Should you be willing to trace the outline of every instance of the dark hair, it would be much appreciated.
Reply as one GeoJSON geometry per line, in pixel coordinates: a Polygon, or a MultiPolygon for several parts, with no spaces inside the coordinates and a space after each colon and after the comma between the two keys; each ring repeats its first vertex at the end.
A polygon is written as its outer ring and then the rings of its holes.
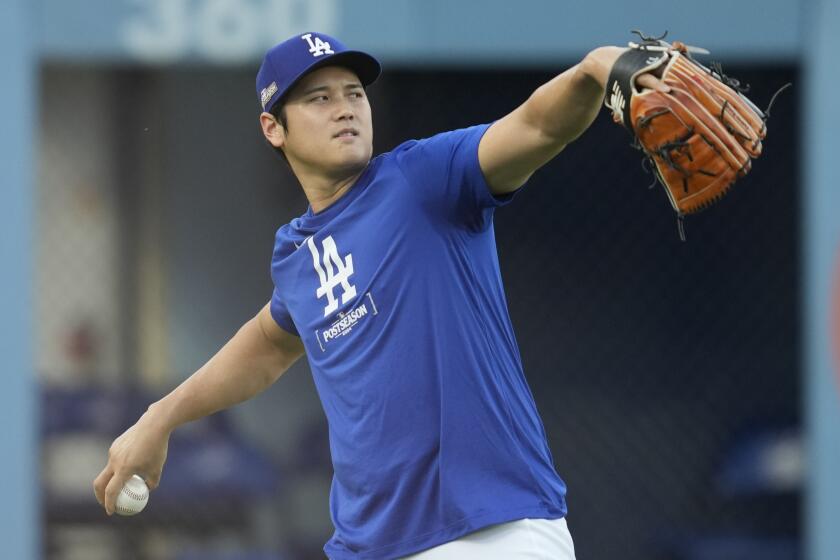
{"type": "MultiPolygon", "coordinates": [[[[281,125],[286,133],[288,133],[288,123],[285,108],[285,104],[281,102],[278,102],[268,111],[281,125]]],[[[289,164],[288,159],[282,149],[274,146],[266,139],[266,141],[269,145],[277,154],[281,156],[286,163],[289,164]]]]}

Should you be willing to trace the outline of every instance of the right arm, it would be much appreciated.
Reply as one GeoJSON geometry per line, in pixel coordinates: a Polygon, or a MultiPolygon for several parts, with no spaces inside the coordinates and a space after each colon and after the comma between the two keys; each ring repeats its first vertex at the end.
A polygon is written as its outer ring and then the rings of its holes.
{"type": "Polygon", "coordinates": [[[165,397],[151,405],[135,424],[115,440],[109,451],[108,463],[93,483],[97,499],[109,515],[113,513],[116,497],[125,482],[134,474],[140,474],[152,489],[158,485],[167,451],[169,437],[172,431],[179,426],[252,398],[273,384],[305,352],[300,338],[287,332],[276,324],[267,304],[256,316],[246,323],[222,349],[197,371],[165,397]]]}

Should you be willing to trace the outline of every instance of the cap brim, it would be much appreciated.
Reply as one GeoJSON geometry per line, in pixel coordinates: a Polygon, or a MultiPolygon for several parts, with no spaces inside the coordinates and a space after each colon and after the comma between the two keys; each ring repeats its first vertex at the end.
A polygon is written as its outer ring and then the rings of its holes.
{"type": "Polygon", "coordinates": [[[368,86],[376,80],[381,72],[381,65],[375,58],[368,54],[360,51],[345,51],[334,55],[309,67],[298,79],[298,80],[310,72],[321,67],[336,65],[348,67],[356,73],[364,86],[368,86]]]}
{"type": "Polygon", "coordinates": [[[311,65],[291,82],[282,95],[264,111],[269,111],[288,96],[292,89],[306,76],[313,71],[324,67],[333,66],[341,66],[346,67],[355,72],[364,86],[370,85],[378,78],[381,73],[381,65],[374,57],[361,51],[344,51],[328,57],[311,65]]]}

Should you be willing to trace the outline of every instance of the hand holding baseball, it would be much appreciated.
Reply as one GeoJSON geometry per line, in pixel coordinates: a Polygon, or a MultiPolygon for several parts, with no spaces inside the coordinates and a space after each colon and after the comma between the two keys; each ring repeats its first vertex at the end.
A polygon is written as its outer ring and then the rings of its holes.
{"type": "Polygon", "coordinates": [[[131,483],[133,475],[142,475],[137,477],[143,485],[153,490],[158,485],[167,454],[169,437],[169,431],[162,428],[148,412],[113,442],[109,451],[108,463],[94,481],[94,490],[97,501],[105,508],[107,515],[112,515],[116,510],[118,500],[124,487],[141,491],[135,480],[131,483]]]}

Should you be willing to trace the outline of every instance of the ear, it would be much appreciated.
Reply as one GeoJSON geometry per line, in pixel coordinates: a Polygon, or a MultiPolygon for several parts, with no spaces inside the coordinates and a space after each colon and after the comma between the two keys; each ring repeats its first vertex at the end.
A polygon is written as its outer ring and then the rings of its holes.
{"type": "Polygon", "coordinates": [[[273,115],[267,112],[263,112],[260,116],[260,122],[263,133],[265,137],[271,145],[277,148],[282,148],[285,142],[285,130],[281,124],[277,121],[273,115]]]}

